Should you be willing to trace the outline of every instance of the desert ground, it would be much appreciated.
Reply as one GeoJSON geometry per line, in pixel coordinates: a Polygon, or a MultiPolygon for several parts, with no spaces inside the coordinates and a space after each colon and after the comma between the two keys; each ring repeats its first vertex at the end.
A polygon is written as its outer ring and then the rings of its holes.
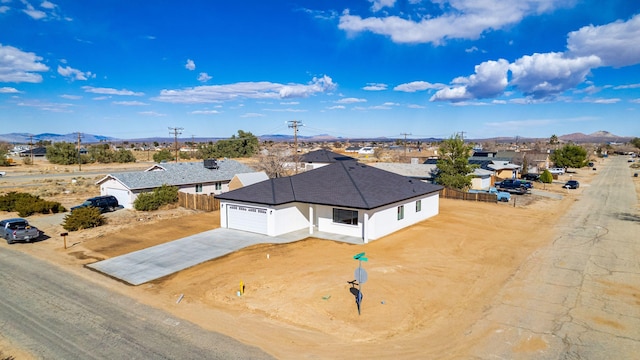
{"type": "MultiPolygon", "coordinates": [[[[126,285],[85,268],[86,264],[219,227],[219,214],[175,208],[143,213],[130,210],[120,210],[107,214],[108,224],[102,227],[70,233],[65,250],[60,235],[63,215],[38,215],[30,217],[50,238],[33,244],[16,244],[11,247],[43,259],[109,288],[209,329],[261,348],[277,358],[339,359],[346,358],[461,359],[474,357],[470,350],[474,343],[467,336],[470,328],[491,305],[499,291],[530,255],[553,240],[555,222],[580,197],[582,190],[598,172],[580,168],[571,177],[580,181],[581,189],[569,191],[561,187],[569,174],[544,187],[547,193],[562,195],[562,199],[533,195],[517,196],[517,203],[484,203],[442,199],[438,216],[368,244],[354,245],[311,238],[289,244],[255,246],[137,287],[126,285]],[[349,284],[359,263],[352,256],[364,251],[369,260],[362,265],[368,273],[368,281],[362,285],[363,301],[359,315],[349,284]],[[245,285],[245,295],[236,296],[241,280],[245,285]]],[[[45,198],[61,202],[68,207],[100,191],[91,185],[100,175],[85,177],[77,175],[73,184],[69,178],[61,177],[51,183],[52,190],[30,187],[27,182],[14,185],[24,191],[48,192],[45,198]]],[[[0,335],[0,352],[18,359],[30,358],[28,354],[15,347],[0,335]]],[[[518,352],[534,354],[543,343],[514,344],[518,352]]],[[[10,174],[0,181],[0,192],[11,191],[10,174]]],[[[640,193],[640,181],[635,177],[636,193],[640,193]]],[[[0,213],[3,218],[16,215],[11,213],[0,213]]],[[[607,166],[605,159],[596,166],[607,166]]]]}

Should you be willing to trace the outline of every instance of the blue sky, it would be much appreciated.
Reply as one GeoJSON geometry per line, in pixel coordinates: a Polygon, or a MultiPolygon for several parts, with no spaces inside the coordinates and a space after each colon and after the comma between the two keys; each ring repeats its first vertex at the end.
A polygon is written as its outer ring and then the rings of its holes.
{"type": "Polygon", "coordinates": [[[293,134],[286,122],[301,121],[300,135],[326,134],[341,137],[444,137],[464,131],[466,137],[539,137],[605,130],[621,136],[640,136],[640,2],[628,0],[517,0],[394,0],[152,1],[0,0],[0,122],[4,133],[90,133],[125,139],[169,135],[169,128],[183,128],[181,137],[229,137],[240,129],[257,134],[293,134]]]}

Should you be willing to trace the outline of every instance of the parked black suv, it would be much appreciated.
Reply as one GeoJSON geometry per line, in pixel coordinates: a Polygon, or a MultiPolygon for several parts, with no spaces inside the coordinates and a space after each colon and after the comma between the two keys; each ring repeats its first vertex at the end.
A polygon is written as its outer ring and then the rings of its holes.
{"type": "Polygon", "coordinates": [[[113,211],[119,207],[117,199],[113,196],[100,196],[87,199],[87,200],[80,205],[71,208],[72,212],[78,208],[89,207],[89,206],[98,208],[102,213],[107,212],[113,211]]]}
{"type": "Polygon", "coordinates": [[[579,182],[575,180],[569,180],[568,183],[567,181],[563,187],[569,189],[575,189],[579,188],[579,182]]]}
{"type": "Polygon", "coordinates": [[[540,175],[538,174],[532,173],[528,173],[523,175],[520,177],[524,180],[535,181],[539,181],[540,177],[540,175]]]}

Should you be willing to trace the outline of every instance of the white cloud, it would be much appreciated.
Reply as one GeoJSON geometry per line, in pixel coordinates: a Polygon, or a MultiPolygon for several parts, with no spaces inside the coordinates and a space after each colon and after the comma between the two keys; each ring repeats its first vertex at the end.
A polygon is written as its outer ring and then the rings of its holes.
{"type": "Polygon", "coordinates": [[[332,110],[345,109],[346,107],[342,105],[336,105],[334,106],[328,107],[329,110],[332,110]]]}
{"type": "Polygon", "coordinates": [[[640,98],[635,99],[629,100],[629,102],[634,103],[640,104],[640,98]]]}
{"type": "Polygon", "coordinates": [[[290,101],[288,102],[280,102],[280,105],[298,105],[301,103],[297,101],[290,101]]]}
{"type": "Polygon", "coordinates": [[[204,83],[213,78],[205,72],[201,72],[198,77],[197,80],[204,83]]]}
{"type": "Polygon", "coordinates": [[[371,11],[376,12],[380,10],[385,7],[387,7],[392,8],[397,0],[369,0],[372,4],[371,11]]]}
{"type": "Polygon", "coordinates": [[[11,9],[8,6],[0,6],[0,14],[6,13],[11,9]]]}
{"type": "Polygon", "coordinates": [[[74,95],[64,94],[59,96],[62,98],[63,98],[71,100],[77,100],[82,99],[82,96],[74,95]]]}
{"type": "Polygon", "coordinates": [[[56,5],[49,1],[44,0],[40,5],[43,8],[53,10],[51,9],[55,9],[56,5]]]}
{"type": "Polygon", "coordinates": [[[295,113],[306,112],[309,110],[301,109],[295,109],[288,108],[284,109],[262,109],[263,111],[276,112],[290,112],[295,113]]]}
{"type": "Polygon", "coordinates": [[[150,104],[138,101],[113,101],[115,102],[111,102],[116,105],[131,106],[145,106],[150,104]]]}
{"type": "Polygon", "coordinates": [[[619,102],[622,100],[619,98],[592,98],[588,99],[584,99],[584,102],[599,104],[614,104],[619,102]]]}
{"type": "MultiPolygon", "coordinates": [[[[350,33],[369,32],[390,37],[395,43],[431,43],[435,45],[440,45],[449,39],[478,39],[482,33],[491,30],[498,30],[521,21],[524,17],[550,11],[557,7],[574,4],[573,0],[525,0],[515,1],[493,0],[434,0],[431,2],[439,4],[443,12],[440,16],[433,17],[424,15],[419,12],[423,5],[418,3],[416,9],[409,9],[401,13],[407,17],[394,16],[374,17],[364,18],[360,16],[350,14],[350,10],[345,10],[340,18],[339,28],[350,33]]],[[[393,1],[376,0],[372,9],[380,9],[393,1]]]]}
{"type": "Polygon", "coordinates": [[[148,116],[158,117],[162,117],[166,116],[166,114],[160,113],[153,111],[145,111],[141,112],[138,112],[138,114],[148,116]]]}
{"type": "Polygon", "coordinates": [[[638,39],[640,39],[640,14],[637,14],[627,21],[618,21],[601,26],[597,26],[589,25],[568,34],[567,47],[571,55],[579,57],[585,57],[594,55],[599,57],[602,61],[603,66],[623,67],[640,63],[640,46],[638,46],[638,39]]]}
{"type": "Polygon", "coordinates": [[[535,54],[531,56],[525,56],[517,60],[509,66],[513,76],[511,83],[524,93],[538,99],[557,94],[574,87],[584,81],[592,68],[602,65],[599,57],[593,55],[576,58],[567,58],[561,53],[546,53],[544,54],[535,54]]]}
{"type": "Polygon", "coordinates": [[[29,52],[24,52],[12,46],[4,46],[0,43],[0,82],[13,82],[18,83],[22,82],[39,83],[42,81],[42,76],[36,72],[45,72],[49,70],[47,66],[39,62],[43,58],[29,52]]]}
{"type": "Polygon", "coordinates": [[[372,91],[382,91],[387,89],[387,85],[386,84],[376,83],[368,83],[364,88],[363,86],[363,90],[372,91]]]}
{"type": "Polygon", "coordinates": [[[125,89],[120,90],[111,88],[99,88],[88,86],[83,86],[82,88],[85,92],[92,93],[109,95],[132,96],[142,96],[145,94],[141,92],[135,92],[125,89]]]}
{"type": "Polygon", "coordinates": [[[246,118],[262,117],[266,116],[264,114],[254,113],[248,113],[241,115],[241,117],[246,118]]]}
{"type": "Polygon", "coordinates": [[[191,114],[201,114],[205,115],[214,114],[219,114],[220,112],[221,111],[213,110],[195,110],[197,111],[192,111],[191,114]]]}
{"type": "Polygon", "coordinates": [[[57,71],[61,76],[67,77],[73,80],[82,80],[86,81],[89,78],[95,78],[96,76],[97,75],[90,73],[92,72],[83,72],[77,69],[72,68],[68,66],[67,65],[64,69],[63,67],[59,65],[57,71]]]}
{"type": "Polygon", "coordinates": [[[26,9],[23,9],[23,12],[35,20],[39,20],[47,17],[47,15],[44,11],[38,10],[37,10],[30,4],[25,2],[26,9]]]}
{"type": "Polygon", "coordinates": [[[0,93],[21,93],[20,91],[12,87],[0,87],[0,93]]]}
{"type": "Polygon", "coordinates": [[[366,102],[368,101],[366,99],[358,98],[349,97],[351,98],[344,98],[336,101],[336,103],[342,104],[346,104],[359,103],[366,102]]]}
{"type": "Polygon", "coordinates": [[[307,97],[317,93],[321,93],[332,90],[336,87],[331,78],[326,75],[318,78],[314,77],[308,84],[283,84],[267,82],[242,82],[233,84],[223,85],[200,86],[176,90],[162,90],[159,95],[152,100],[173,103],[210,103],[244,98],[255,99],[279,99],[307,97]]]}
{"type": "Polygon", "coordinates": [[[413,82],[401,84],[394,87],[394,91],[411,92],[422,91],[426,90],[435,89],[441,89],[446,86],[442,84],[433,84],[428,82],[422,81],[413,81],[413,82]]]}
{"type": "Polygon", "coordinates": [[[188,58],[186,65],[185,63],[185,68],[191,71],[195,70],[196,66],[193,60],[189,59],[188,58]]]}
{"type": "Polygon", "coordinates": [[[451,82],[459,86],[441,89],[431,97],[430,101],[461,101],[482,98],[490,98],[495,97],[503,93],[508,84],[507,71],[509,68],[509,63],[503,59],[496,61],[487,61],[475,66],[475,74],[468,77],[458,77],[451,82]]]}
{"type": "Polygon", "coordinates": [[[413,109],[423,109],[427,107],[421,105],[415,104],[410,104],[406,107],[413,109]]]}
{"type": "Polygon", "coordinates": [[[622,89],[631,89],[640,88],[640,84],[630,84],[628,85],[622,85],[614,87],[613,89],[617,90],[622,89]]]}

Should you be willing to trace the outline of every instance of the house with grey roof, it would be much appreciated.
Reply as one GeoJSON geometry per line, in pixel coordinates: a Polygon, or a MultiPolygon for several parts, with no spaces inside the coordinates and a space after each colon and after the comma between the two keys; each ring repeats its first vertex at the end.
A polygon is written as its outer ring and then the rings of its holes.
{"type": "Polygon", "coordinates": [[[352,160],[343,160],[292,176],[271,179],[215,196],[220,200],[220,211],[221,227],[277,236],[291,232],[308,229],[310,235],[317,231],[361,238],[366,243],[439,214],[439,192],[442,187],[359,163],[352,160]]]}
{"type": "Polygon", "coordinates": [[[235,160],[226,159],[217,161],[209,159],[202,162],[162,163],[154,165],[143,171],[113,173],[106,176],[97,182],[100,187],[101,195],[114,195],[122,207],[131,209],[135,200],[140,193],[148,192],[163,185],[177,186],[180,192],[213,195],[229,191],[229,183],[237,174],[254,173],[253,169],[235,160]]]}
{"type": "Polygon", "coordinates": [[[345,155],[337,153],[324,149],[320,149],[304,154],[300,157],[300,161],[304,166],[305,171],[311,170],[334,163],[338,161],[351,160],[357,160],[352,157],[345,155]]]}

